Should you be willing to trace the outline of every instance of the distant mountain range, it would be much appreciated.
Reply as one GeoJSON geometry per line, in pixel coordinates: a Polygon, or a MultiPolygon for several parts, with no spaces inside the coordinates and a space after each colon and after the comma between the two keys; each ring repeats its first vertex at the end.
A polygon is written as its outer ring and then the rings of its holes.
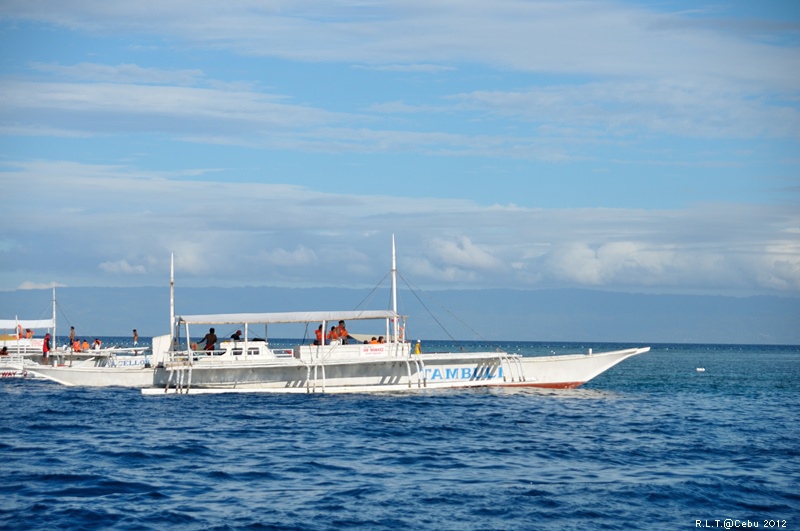
{"type": "MultiPolygon", "coordinates": [[[[408,316],[408,338],[435,339],[545,341],[664,343],[800,344],[800,299],[769,296],[742,297],[632,294],[574,289],[528,290],[491,289],[487,290],[399,291],[399,312],[408,316]]],[[[169,291],[163,288],[61,288],[56,291],[59,335],[66,335],[70,325],[75,326],[79,335],[128,336],[135,327],[143,337],[168,333],[169,319],[169,291]]],[[[191,314],[320,310],[385,309],[389,307],[389,289],[372,293],[366,289],[253,287],[249,288],[176,288],[176,313],[191,314]]],[[[0,293],[0,319],[25,318],[45,318],[51,315],[52,290],[19,290],[0,293]]],[[[269,332],[275,337],[297,337],[304,330],[293,330],[288,334],[269,332]]],[[[223,336],[233,331],[219,330],[223,336]]]]}

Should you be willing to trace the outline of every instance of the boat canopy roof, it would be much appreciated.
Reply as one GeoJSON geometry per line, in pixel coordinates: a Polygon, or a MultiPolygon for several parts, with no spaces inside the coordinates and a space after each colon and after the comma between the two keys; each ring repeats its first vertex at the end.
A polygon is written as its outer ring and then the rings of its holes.
{"type": "Polygon", "coordinates": [[[402,317],[397,313],[391,310],[362,310],[360,311],[320,311],[298,312],[256,313],[223,314],[189,315],[177,316],[176,320],[180,323],[191,324],[215,324],[219,325],[244,323],[255,324],[300,323],[320,322],[324,321],[329,322],[343,320],[348,321],[374,319],[392,319],[402,317]]]}
{"type": "Polygon", "coordinates": [[[54,321],[51,317],[50,319],[27,320],[19,319],[0,319],[0,328],[4,329],[15,328],[18,326],[25,328],[37,329],[50,328],[54,328],[54,321]]]}

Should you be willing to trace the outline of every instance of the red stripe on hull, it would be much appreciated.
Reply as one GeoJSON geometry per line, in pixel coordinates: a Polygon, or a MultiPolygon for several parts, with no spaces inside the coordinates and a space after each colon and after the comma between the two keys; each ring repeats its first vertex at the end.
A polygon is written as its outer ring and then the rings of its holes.
{"type": "Polygon", "coordinates": [[[497,384],[493,386],[504,387],[532,387],[536,388],[559,389],[574,389],[586,382],[571,382],[549,383],[522,382],[516,383],[497,384]]]}

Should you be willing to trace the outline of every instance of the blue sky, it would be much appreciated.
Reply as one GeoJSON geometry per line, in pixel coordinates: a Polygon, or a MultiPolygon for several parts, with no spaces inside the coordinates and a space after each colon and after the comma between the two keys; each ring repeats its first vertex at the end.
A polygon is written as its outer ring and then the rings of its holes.
{"type": "Polygon", "coordinates": [[[431,2],[229,1],[118,2],[25,0],[0,3],[0,182],[4,195],[0,241],[0,290],[61,286],[158,286],[167,284],[170,252],[174,252],[179,283],[188,286],[373,286],[390,268],[390,234],[397,235],[399,269],[418,286],[433,289],[507,287],[525,289],[576,287],[630,292],[800,296],[800,4],[793,2],[588,2],[566,1],[431,2]]]}

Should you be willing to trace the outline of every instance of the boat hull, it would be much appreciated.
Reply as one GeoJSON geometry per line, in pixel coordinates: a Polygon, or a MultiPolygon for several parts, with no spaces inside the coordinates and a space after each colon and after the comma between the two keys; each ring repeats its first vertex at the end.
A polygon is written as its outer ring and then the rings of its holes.
{"type": "Polygon", "coordinates": [[[649,351],[650,347],[642,347],[595,354],[591,353],[571,355],[534,357],[525,357],[520,360],[524,370],[525,380],[520,382],[507,382],[504,386],[525,387],[534,387],[556,389],[570,389],[578,387],[598,376],[612,367],[629,358],[649,351]]]}
{"type": "Polygon", "coordinates": [[[47,379],[66,386],[103,387],[117,387],[140,388],[152,387],[156,381],[156,369],[151,368],[123,367],[85,367],[47,366],[33,368],[28,371],[47,379]]]}
{"type": "Polygon", "coordinates": [[[21,378],[32,378],[36,377],[36,375],[25,369],[18,368],[16,367],[0,366],[0,379],[21,378]]]}
{"type": "Polygon", "coordinates": [[[441,353],[307,362],[294,358],[258,362],[246,361],[175,363],[163,367],[129,366],[118,367],[68,366],[41,366],[29,368],[25,372],[68,386],[140,388],[145,395],[170,392],[187,393],[258,392],[293,393],[346,393],[391,392],[464,387],[529,387],[566,389],[578,387],[626,359],[650,351],[647,347],[601,353],[534,357],[510,356],[504,353],[487,352],[467,353],[441,353]]]}
{"type": "Polygon", "coordinates": [[[178,393],[270,392],[275,393],[345,393],[392,392],[465,387],[529,387],[566,389],[578,387],[627,358],[649,351],[649,348],[635,348],[604,353],[538,357],[509,356],[503,353],[424,354],[401,358],[393,357],[353,360],[341,360],[325,363],[307,363],[294,359],[261,363],[229,363],[173,365],[154,374],[154,386],[142,389],[143,394],[178,393]]]}

